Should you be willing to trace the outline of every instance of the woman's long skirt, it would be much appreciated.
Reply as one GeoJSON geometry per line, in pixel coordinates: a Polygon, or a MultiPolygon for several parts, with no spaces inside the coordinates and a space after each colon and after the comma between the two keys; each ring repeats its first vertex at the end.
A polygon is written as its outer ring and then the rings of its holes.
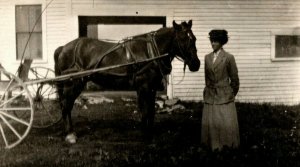
{"type": "Polygon", "coordinates": [[[236,109],[234,101],[230,103],[218,105],[212,104],[204,104],[203,113],[202,115],[201,142],[210,146],[212,150],[218,149],[220,150],[225,146],[236,148],[238,147],[240,143],[239,132],[238,122],[236,109]]]}

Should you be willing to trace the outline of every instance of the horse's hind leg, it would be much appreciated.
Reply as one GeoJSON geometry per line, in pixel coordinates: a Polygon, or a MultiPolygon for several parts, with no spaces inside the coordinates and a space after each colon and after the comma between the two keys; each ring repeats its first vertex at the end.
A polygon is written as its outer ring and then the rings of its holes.
{"type": "Polygon", "coordinates": [[[76,142],[76,138],[73,127],[71,116],[71,112],[73,108],[74,103],[76,99],[81,93],[84,87],[84,83],[82,82],[78,82],[74,81],[76,82],[69,82],[64,84],[63,91],[61,99],[62,112],[62,116],[64,124],[64,129],[67,134],[66,140],[70,143],[74,143],[76,142]]]}

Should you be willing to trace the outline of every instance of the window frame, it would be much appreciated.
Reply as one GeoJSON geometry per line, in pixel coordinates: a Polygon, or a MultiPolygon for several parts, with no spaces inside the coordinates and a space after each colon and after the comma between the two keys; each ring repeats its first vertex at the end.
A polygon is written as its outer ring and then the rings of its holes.
{"type": "MultiPolygon", "coordinates": [[[[15,38],[14,39],[15,51],[14,60],[16,63],[20,63],[21,59],[18,60],[17,57],[17,41],[16,20],[16,7],[24,5],[24,6],[35,5],[40,5],[41,7],[41,11],[42,13],[46,5],[45,1],[37,0],[27,0],[26,2],[18,3],[14,3],[14,25],[14,34],[15,38]]],[[[41,19],[42,23],[41,27],[42,31],[42,58],[40,59],[33,59],[33,64],[44,64],[48,63],[47,49],[46,36],[46,13],[43,13],[40,19],[41,19]]]]}
{"type": "Polygon", "coordinates": [[[271,60],[275,62],[278,61],[300,61],[300,57],[275,57],[276,47],[276,36],[283,35],[288,35],[292,36],[293,35],[300,36],[300,27],[296,27],[296,28],[276,31],[272,31],[271,34],[271,60]]]}

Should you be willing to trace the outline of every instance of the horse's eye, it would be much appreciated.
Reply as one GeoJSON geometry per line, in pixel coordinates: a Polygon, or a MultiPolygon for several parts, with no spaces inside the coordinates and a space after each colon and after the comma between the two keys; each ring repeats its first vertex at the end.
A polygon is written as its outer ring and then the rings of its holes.
{"type": "Polygon", "coordinates": [[[195,36],[193,34],[189,33],[188,32],[188,36],[190,40],[196,40],[195,36]]]}

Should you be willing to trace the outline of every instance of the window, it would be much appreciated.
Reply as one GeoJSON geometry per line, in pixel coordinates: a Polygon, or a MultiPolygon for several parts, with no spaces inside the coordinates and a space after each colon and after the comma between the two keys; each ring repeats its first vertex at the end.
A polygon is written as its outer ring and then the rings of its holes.
{"type": "Polygon", "coordinates": [[[283,32],[278,32],[273,34],[272,37],[272,59],[275,60],[300,60],[300,33],[297,32],[296,30],[292,30],[283,32]]]}
{"type": "Polygon", "coordinates": [[[278,58],[290,57],[291,58],[296,57],[300,57],[300,35],[276,35],[275,38],[275,57],[278,58]]]}
{"type": "Polygon", "coordinates": [[[17,53],[16,58],[18,60],[27,58],[34,59],[38,59],[38,60],[43,58],[42,29],[42,19],[40,18],[42,5],[16,5],[15,11],[16,23],[16,49],[17,53]]]}

